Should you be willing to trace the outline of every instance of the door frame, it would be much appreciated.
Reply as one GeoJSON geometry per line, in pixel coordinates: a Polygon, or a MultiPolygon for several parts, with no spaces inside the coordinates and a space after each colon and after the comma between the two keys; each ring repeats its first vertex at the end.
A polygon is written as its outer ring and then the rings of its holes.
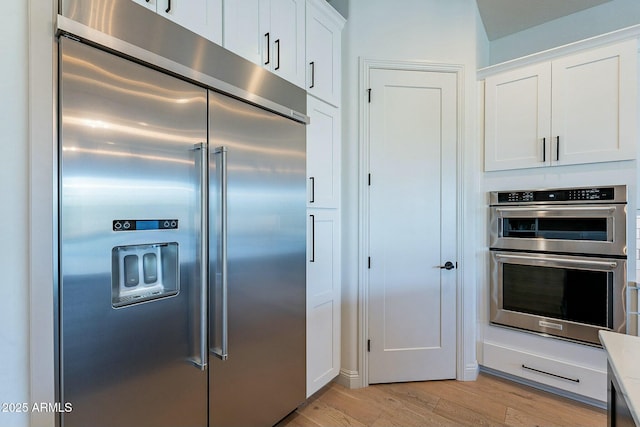
{"type": "MultiPolygon", "coordinates": [[[[370,109],[368,100],[370,84],[370,74],[373,69],[451,73],[456,75],[457,95],[456,192],[456,229],[456,262],[464,267],[463,250],[464,222],[462,216],[464,209],[464,181],[463,170],[464,162],[463,149],[465,138],[464,94],[465,82],[464,65],[447,64],[418,61],[402,61],[366,58],[360,57],[359,62],[360,83],[359,88],[359,136],[358,149],[359,153],[358,182],[359,205],[358,210],[359,229],[358,259],[358,359],[360,386],[366,388],[369,384],[369,364],[367,346],[369,331],[369,278],[367,261],[369,254],[369,232],[370,220],[369,216],[368,167],[370,152],[370,125],[369,121],[370,109]]],[[[468,375],[464,356],[467,352],[464,347],[475,345],[475,331],[465,331],[464,324],[465,303],[464,286],[464,268],[457,268],[456,273],[456,379],[461,380],[475,379],[475,375],[468,375]]]]}

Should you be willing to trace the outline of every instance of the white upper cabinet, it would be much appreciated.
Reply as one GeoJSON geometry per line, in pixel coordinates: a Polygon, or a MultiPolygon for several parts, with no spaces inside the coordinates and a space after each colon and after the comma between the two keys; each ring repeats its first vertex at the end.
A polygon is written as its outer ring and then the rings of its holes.
{"type": "Polygon", "coordinates": [[[341,44],[341,32],[345,22],[344,18],[324,0],[307,0],[306,40],[307,75],[306,80],[308,93],[321,99],[335,106],[339,106],[340,102],[341,44]]]}
{"type": "Polygon", "coordinates": [[[218,44],[222,44],[222,0],[133,0],[133,1],[150,9],[170,20],[218,44]]]}
{"type": "Polygon", "coordinates": [[[636,155],[637,43],[635,39],[559,58],[552,61],[525,67],[487,77],[485,83],[485,170],[488,171],[635,159],[636,155]]]}
{"type": "Polygon", "coordinates": [[[305,2],[301,0],[224,0],[224,25],[223,46],[237,54],[266,68],[287,80],[301,87],[305,85],[305,2]]]}
{"type": "Polygon", "coordinates": [[[487,171],[547,166],[550,156],[545,147],[551,131],[551,63],[543,63],[487,77],[485,83],[485,168],[487,171]]]}

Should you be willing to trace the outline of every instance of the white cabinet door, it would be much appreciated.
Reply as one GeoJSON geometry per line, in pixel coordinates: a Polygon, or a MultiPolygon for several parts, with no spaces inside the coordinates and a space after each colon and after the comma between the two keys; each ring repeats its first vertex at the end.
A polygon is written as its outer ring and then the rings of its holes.
{"type": "Polygon", "coordinates": [[[310,96],[307,96],[307,113],[310,118],[310,123],[307,127],[307,149],[308,207],[337,208],[339,204],[340,166],[340,110],[310,96]]]}
{"type": "Polygon", "coordinates": [[[316,392],[339,374],[340,368],[340,329],[341,291],[339,282],[340,272],[339,219],[337,210],[331,209],[308,209],[309,217],[307,264],[307,397],[316,392]]]}
{"type": "Polygon", "coordinates": [[[549,148],[549,140],[551,128],[551,64],[546,62],[488,77],[485,82],[485,170],[488,171],[548,166],[550,157],[549,148]]]}
{"type": "Polygon", "coordinates": [[[193,32],[218,44],[222,44],[222,0],[132,0],[135,2],[188,29],[193,32]]]}
{"type": "Polygon", "coordinates": [[[226,0],[224,3],[224,27],[223,46],[235,53],[259,65],[263,65],[266,61],[262,54],[263,46],[267,46],[263,40],[266,36],[261,25],[261,17],[268,15],[267,11],[269,4],[269,0],[226,0]]]}
{"type": "Polygon", "coordinates": [[[287,80],[301,87],[305,85],[305,0],[270,0],[269,18],[271,37],[271,70],[287,80]]]}
{"type": "Polygon", "coordinates": [[[637,40],[625,42],[569,56],[553,61],[553,79],[552,86],[553,112],[552,127],[553,149],[553,163],[558,164],[574,164],[631,159],[635,158],[636,148],[636,136],[637,62],[637,40]]]}
{"type": "Polygon", "coordinates": [[[340,106],[341,40],[341,33],[345,20],[330,6],[323,0],[307,0],[306,38],[307,78],[307,92],[335,106],[340,106]]]}
{"type": "Polygon", "coordinates": [[[304,31],[305,25],[305,4],[303,0],[224,0],[224,27],[223,46],[237,54],[268,69],[300,87],[304,87],[305,39],[304,31]]]}

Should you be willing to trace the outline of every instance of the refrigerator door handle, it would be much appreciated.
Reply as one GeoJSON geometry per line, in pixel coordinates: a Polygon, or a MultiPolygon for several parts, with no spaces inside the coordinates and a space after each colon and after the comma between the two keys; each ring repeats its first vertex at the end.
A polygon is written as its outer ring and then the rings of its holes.
{"type": "Polygon", "coordinates": [[[208,190],[208,148],[206,143],[199,143],[194,146],[194,150],[200,153],[199,159],[200,163],[199,171],[200,179],[201,215],[200,220],[200,281],[200,333],[199,342],[200,350],[199,359],[193,362],[195,366],[203,371],[207,369],[208,353],[208,337],[207,333],[208,329],[208,285],[209,281],[208,274],[208,217],[209,213],[208,190]]]}
{"type": "Polygon", "coordinates": [[[222,360],[228,360],[228,309],[227,302],[228,298],[227,285],[227,184],[227,147],[222,146],[215,148],[214,153],[216,160],[216,170],[219,187],[219,196],[217,217],[218,223],[217,235],[218,243],[216,277],[215,276],[216,297],[220,296],[220,302],[214,302],[214,334],[215,334],[212,351],[215,356],[222,360]],[[218,288],[221,289],[218,295],[218,288]]]}

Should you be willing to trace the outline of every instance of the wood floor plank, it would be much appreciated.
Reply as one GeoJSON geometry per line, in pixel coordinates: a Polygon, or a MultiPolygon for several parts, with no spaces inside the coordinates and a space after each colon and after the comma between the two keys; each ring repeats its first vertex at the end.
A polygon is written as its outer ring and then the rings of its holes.
{"type": "MultiPolygon", "coordinates": [[[[505,421],[505,424],[510,427],[526,427],[533,426],[556,427],[562,427],[563,424],[557,424],[557,421],[546,419],[543,414],[533,415],[526,412],[523,412],[513,408],[508,408],[505,421]]],[[[566,426],[572,426],[575,424],[564,424],[566,426]]],[[[581,425],[576,423],[575,426],[579,426],[581,425]]]]}
{"type": "Polygon", "coordinates": [[[333,383],[327,392],[322,394],[319,398],[322,402],[329,406],[333,407],[366,425],[371,425],[380,415],[382,411],[381,407],[377,405],[372,405],[370,400],[358,396],[358,394],[364,394],[363,390],[355,393],[349,393],[346,388],[337,384],[333,383]]]}
{"type": "Polygon", "coordinates": [[[353,426],[388,427],[439,426],[443,427],[462,426],[503,426],[518,427],[533,426],[556,427],[603,427],[607,425],[606,411],[553,394],[542,391],[482,372],[476,381],[463,382],[453,380],[387,384],[379,384],[360,389],[348,389],[336,383],[329,384],[313,396],[295,412],[280,423],[276,427],[314,427],[353,426]]]}
{"type": "Polygon", "coordinates": [[[506,425],[502,422],[507,410],[498,417],[494,416],[487,416],[472,409],[466,406],[468,401],[462,401],[460,404],[446,399],[441,399],[434,411],[437,414],[452,421],[459,426],[470,426],[501,427],[506,425]],[[500,418],[499,420],[495,418],[500,418]]]}
{"type": "Polygon", "coordinates": [[[417,383],[417,386],[426,392],[440,397],[451,402],[464,402],[464,407],[483,416],[485,418],[500,423],[504,421],[506,413],[507,407],[502,401],[487,398],[487,394],[468,386],[467,382],[451,381],[432,381],[428,382],[417,383]]]}
{"type": "MultiPolygon", "coordinates": [[[[304,416],[320,426],[353,427],[366,427],[366,424],[361,422],[337,409],[326,404],[319,398],[310,404],[305,406],[300,412],[304,416]]],[[[286,425],[289,426],[288,422],[286,425]]]]}

